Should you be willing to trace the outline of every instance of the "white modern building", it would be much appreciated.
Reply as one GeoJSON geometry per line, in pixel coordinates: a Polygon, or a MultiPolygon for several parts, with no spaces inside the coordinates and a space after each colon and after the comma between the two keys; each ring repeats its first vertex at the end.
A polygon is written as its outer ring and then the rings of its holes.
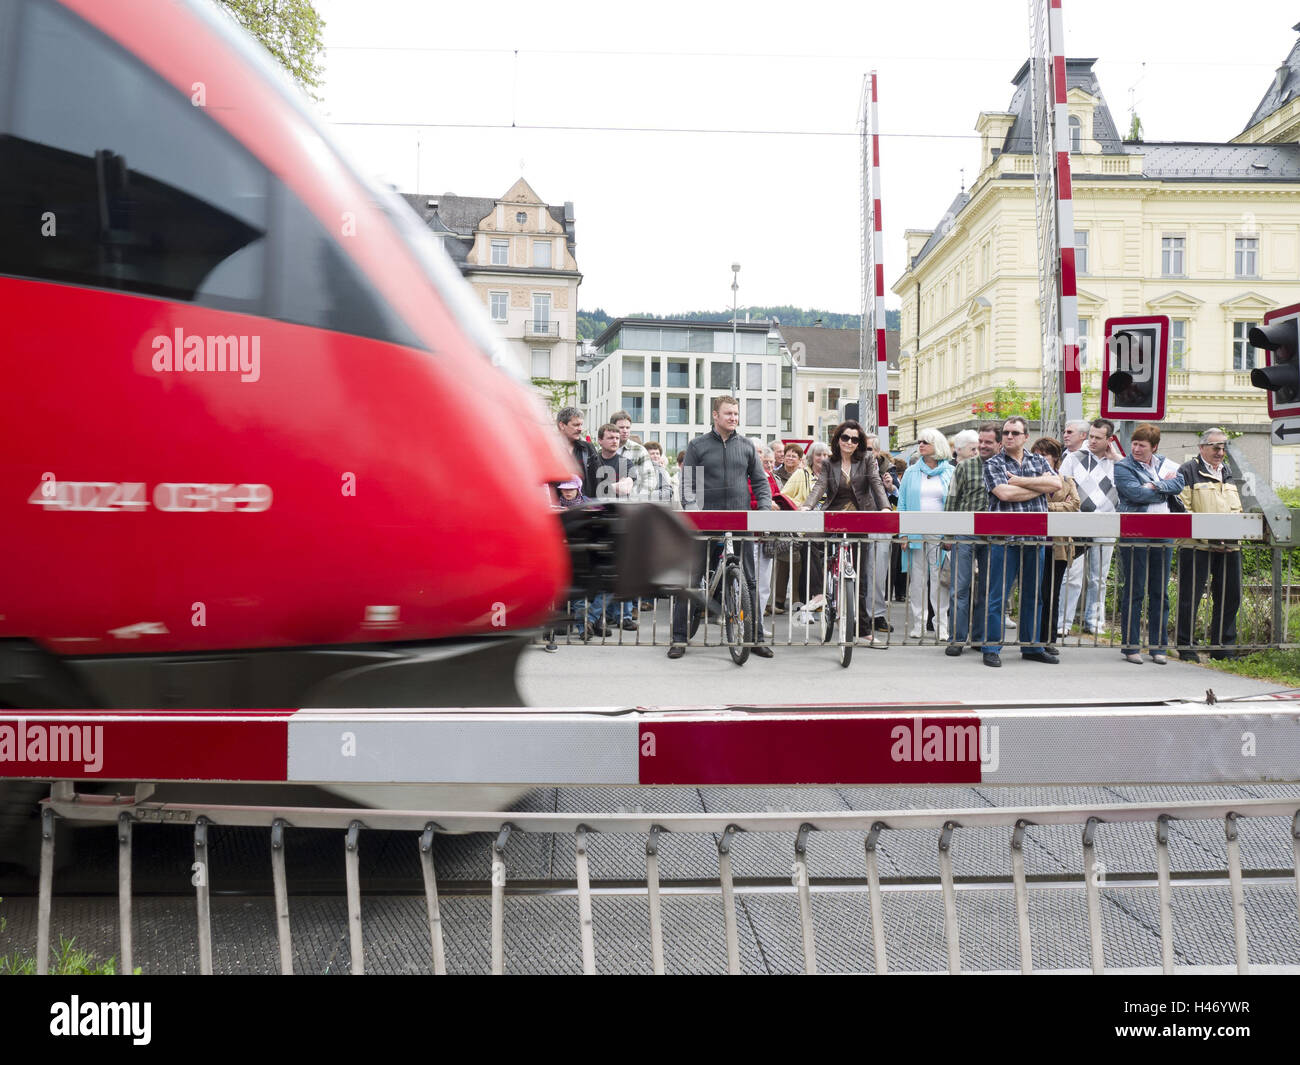
{"type": "Polygon", "coordinates": [[[592,434],[618,410],[630,413],[635,437],[661,442],[667,454],[675,457],[694,437],[711,430],[711,401],[715,395],[736,394],[740,401],[740,433],[769,439],[790,434],[792,427],[792,371],[789,356],[782,353],[779,334],[768,321],[727,323],[633,318],[616,318],[595,342],[594,362],[579,365],[579,404],[586,413],[588,429],[592,434]],[[732,366],[733,337],[740,388],[733,388],[732,366]]]}

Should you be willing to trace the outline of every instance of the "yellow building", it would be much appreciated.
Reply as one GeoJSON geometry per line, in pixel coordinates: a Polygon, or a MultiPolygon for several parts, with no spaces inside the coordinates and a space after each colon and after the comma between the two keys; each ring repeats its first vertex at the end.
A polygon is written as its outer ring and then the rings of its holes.
{"type": "MultiPolygon", "coordinates": [[[[1246,343],[1247,330],[1270,308],[1300,301],[1300,147],[1293,141],[1300,125],[1297,48],[1236,144],[1122,141],[1093,71],[1094,59],[1066,60],[1077,253],[1080,346],[1085,358],[1085,415],[1096,416],[1101,358],[1086,358],[1109,316],[1163,314],[1171,318],[1171,362],[1167,411],[1170,428],[1223,424],[1267,432],[1265,396],[1249,384],[1249,371],[1262,357],[1246,343]]],[[[954,200],[935,230],[906,230],[908,268],[891,287],[901,299],[899,438],[905,442],[927,425],[950,432],[979,420],[971,410],[1011,381],[1034,398],[1040,393],[1042,372],[1027,63],[1013,79],[1015,91],[1008,111],[980,113],[981,154],[977,180],[954,200]]],[[[1288,469],[1274,468],[1274,480],[1294,481],[1294,459],[1288,469]]]]}

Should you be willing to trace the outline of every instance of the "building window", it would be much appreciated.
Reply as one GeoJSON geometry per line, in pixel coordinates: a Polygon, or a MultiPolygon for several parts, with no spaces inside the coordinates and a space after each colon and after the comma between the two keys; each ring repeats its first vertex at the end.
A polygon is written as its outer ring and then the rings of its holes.
{"type": "Polygon", "coordinates": [[[550,240],[533,241],[533,261],[534,267],[541,268],[550,268],[552,264],[552,245],[550,240]]]}
{"type": "Polygon", "coordinates": [[[1250,330],[1257,327],[1258,323],[1251,321],[1239,321],[1234,323],[1233,330],[1233,371],[1240,371],[1251,370],[1256,367],[1255,350],[1249,343],[1248,336],[1250,330]]]}
{"type": "Polygon", "coordinates": [[[661,380],[661,361],[658,357],[651,360],[651,386],[656,387],[660,386],[661,380]]]}
{"type": "Polygon", "coordinates": [[[1089,233],[1085,230],[1075,230],[1074,236],[1075,240],[1075,262],[1077,274],[1088,274],[1089,233]]]}
{"type": "Polygon", "coordinates": [[[980,283],[986,282],[990,279],[991,273],[991,245],[987,242],[981,247],[980,283]]]}
{"type": "Polygon", "coordinates": [[[509,240],[491,240],[491,265],[498,266],[503,266],[508,265],[509,257],[509,240]]]}
{"type": "Polygon", "coordinates": [[[632,423],[636,425],[644,424],[644,397],[640,394],[631,394],[623,393],[622,398],[622,408],[628,412],[632,423]]]}
{"type": "Polygon", "coordinates": [[[791,366],[787,365],[782,365],[780,375],[780,387],[783,392],[789,391],[792,387],[793,375],[791,366]]]}
{"type": "Polygon", "coordinates": [[[1185,237],[1178,237],[1167,236],[1162,238],[1162,275],[1168,277],[1180,277],[1185,275],[1184,261],[1185,237]]]}
{"type": "Polygon", "coordinates": [[[837,410],[840,401],[841,393],[841,388],[827,388],[825,391],[825,397],[823,407],[828,410],[837,410]]]}
{"type": "Polygon", "coordinates": [[[689,396],[669,395],[666,400],[666,423],[670,425],[679,424],[689,424],[689,396]]]}
{"type": "Polygon", "coordinates": [[[1182,371],[1186,370],[1185,358],[1187,350],[1187,335],[1188,319],[1172,319],[1171,324],[1171,331],[1169,347],[1170,359],[1170,370],[1175,371],[1182,371]]]}
{"type": "Polygon", "coordinates": [[[527,216],[526,212],[520,211],[516,213],[516,223],[522,225],[526,224],[527,220],[527,216]]]}
{"type": "Polygon", "coordinates": [[[1068,120],[1070,143],[1070,153],[1081,153],[1082,127],[1081,120],[1076,116],[1070,116],[1068,120]]]}
{"type": "Polygon", "coordinates": [[[678,432],[665,433],[666,448],[675,462],[678,453],[684,451],[689,441],[689,434],[678,432]]]}
{"type": "Polygon", "coordinates": [[[815,403],[815,391],[810,390],[807,395],[807,400],[809,404],[815,403]]]}
{"type": "Polygon", "coordinates": [[[1235,243],[1235,274],[1237,278],[1258,278],[1258,238],[1252,237],[1250,238],[1236,238],[1235,243]]]}
{"type": "Polygon", "coordinates": [[[780,431],[785,432],[791,432],[792,414],[792,401],[787,398],[782,398],[780,402],[780,431]]]}
{"type": "Polygon", "coordinates": [[[1077,346],[1078,347],[1079,369],[1084,371],[1088,366],[1089,340],[1091,319],[1080,317],[1078,321],[1077,346]]]}
{"type": "Polygon", "coordinates": [[[531,377],[551,379],[551,352],[546,349],[531,349],[531,377]]]}
{"type": "Polygon", "coordinates": [[[900,394],[898,390],[890,390],[888,393],[888,406],[891,411],[896,411],[898,408],[900,398],[900,394]]]}
{"type": "Polygon", "coordinates": [[[684,360],[668,359],[667,364],[667,379],[666,383],[668,387],[687,388],[690,384],[689,361],[684,360]]]}
{"type": "Polygon", "coordinates": [[[533,298],[533,327],[539,333],[550,334],[550,319],[551,297],[550,293],[534,293],[533,298]]]}
{"type": "Polygon", "coordinates": [[[762,399],[746,399],[746,408],[745,423],[747,427],[759,427],[762,423],[762,399]]]}
{"type": "Polygon", "coordinates": [[[703,425],[707,424],[706,418],[704,413],[705,397],[701,394],[696,394],[694,401],[694,423],[697,425],[703,425]]]}
{"type": "Polygon", "coordinates": [[[656,424],[660,422],[660,397],[656,394],[652,394],[650,404],[650,424],[656,424]]]}
{"type": "Polygon", "coordinates": [[[583,406],[587,405],[589,401],[588,394],[588,389],[589,381],[584,379],[579,382],[579,404],[583,406]]]}
{"type": "Polygon", "coordinates": [[[763,387],[762,372],[762,363],[747,363],[745,368],[746,370],[746,389],[752,391],[761,391],[763,387]]]}
{"type": "Polygon", "coordinates": [[[776,399],[766,399],[767,425],[775,425],[776,421],[776,399]]]}
{"type": "Polygon", "coordinates": [[[711,367],[710,388],[717,390],[731,391],[733,387],[732,367],[730,363],[718,362],[712,362],[711,367]]]}
{"type": "Polygon", "coordinates": [[[507,320],[508,293],[504,292],[490,292],[490,299],[491,317],[493,321],[503,322],[507,320]]]}
{"type": "Polygon", "coordinates": [[[645,382],[645,370],[644,359],[638,358],[626,358],[622,359],[622,384],[626,386],[643,386],[645,382]]]}

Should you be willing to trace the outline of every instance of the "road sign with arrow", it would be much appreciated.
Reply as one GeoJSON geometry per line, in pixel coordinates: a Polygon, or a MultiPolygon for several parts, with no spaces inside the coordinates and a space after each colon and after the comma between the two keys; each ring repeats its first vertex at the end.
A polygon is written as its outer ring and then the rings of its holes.
{"type": "Polygon", "coordinates": [[[1291,444],[1300,443],[1300,415],[1286,418],[1277,418],[1272,421],[1272,435],[1276,444],[1291,444]]]}

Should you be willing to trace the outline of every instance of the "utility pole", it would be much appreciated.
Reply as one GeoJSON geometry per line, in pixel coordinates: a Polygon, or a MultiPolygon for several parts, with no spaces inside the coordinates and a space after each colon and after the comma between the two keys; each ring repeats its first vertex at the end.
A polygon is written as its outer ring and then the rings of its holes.
{"type": "Polygon", "coordinates": [[[737,355],[737,304],[739,263],[733,263],[731,267],[733,274],[732,290],[733,294],[732,336],[732,393],[739,399],[739,389],[737,355]]]}

